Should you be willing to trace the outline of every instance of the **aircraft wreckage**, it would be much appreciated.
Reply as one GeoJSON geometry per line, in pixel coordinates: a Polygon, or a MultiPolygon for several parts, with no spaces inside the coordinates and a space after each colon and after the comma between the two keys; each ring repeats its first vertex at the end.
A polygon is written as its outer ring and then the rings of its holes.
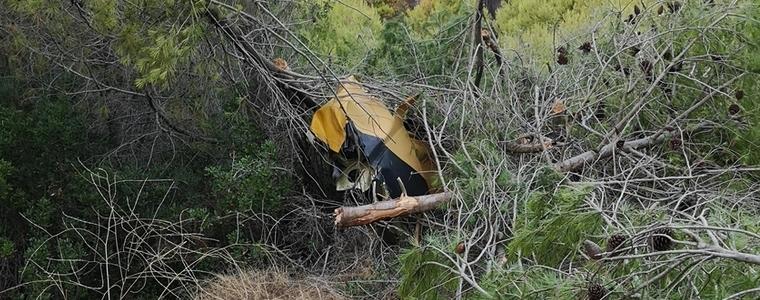
{"type": "Polygon", "coordinates": [[[319,108],[313,116],[310,128],[316,138],[327,146],[334,164],[333,177],[336,181],[336,189],[342,191],[355,189],[385,198],[396,198],[403,195],[412,196],[425,195],[437,189],[438,179],[438,172],[433,162],[427,142],[415,139],[404,125],[405,114],[414,102],[413,97],[400,104],[395,111],[391,111],[382,101],[368,92],[352,75],[339,83],[334,97],[319,108]]]}

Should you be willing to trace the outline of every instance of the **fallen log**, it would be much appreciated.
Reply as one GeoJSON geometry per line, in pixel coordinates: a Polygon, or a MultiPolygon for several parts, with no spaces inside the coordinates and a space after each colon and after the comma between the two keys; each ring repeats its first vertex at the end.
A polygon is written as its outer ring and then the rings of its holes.
{"type": "Polygon", "coordinates": [[[403,195],[395,199],[382,201],[376,203],[352,207],[340,207],[335,210],[335,225],[340,228],[370,224],[382,220],[431,210],[439,205],[450,200],[451,196],[448,192],[419,196],[407,196],[403,195]]]}

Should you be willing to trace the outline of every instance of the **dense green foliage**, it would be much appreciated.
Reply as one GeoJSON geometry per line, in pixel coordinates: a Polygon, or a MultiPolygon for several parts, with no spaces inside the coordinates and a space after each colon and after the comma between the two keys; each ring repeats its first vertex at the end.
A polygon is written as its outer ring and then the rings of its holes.
{"type": "Polygon", "coordinates": [[[368,52],[376,47],[378,33],[382,25],[378,12],[370,7],[365,1],[353,0],[349,1],[314,1],[304,5],[306,10],[312,14],[313,22],[304,26],[301,33],[308,46],[319,55],[327,57],[331,61],[350,69],[356,68],[366,57],[368,52]]]}
{"type": "Polygon", "coordinates": [[[582,211],[584,205],[583,201],[589,193],[588,188],[582,188],[576,189],[564,187],[556,191],[534,191],[525,204],[525,211],[521,215],[522,219],[514,227],[514,238],[507,247],[509,253],[512,258],[516,258],[522,255],[533,258],[539,263],[551,266],[555,266],[567,259],[578,249],[577,245],[586,237],[599,231],[601,223],[600,217],[595,213],[582,211]]]}
{"type": "Polygon", "coordinates": [[[431,240],[427,242],[432,245],[408,249],[403,253],[399,257],[401,280],[398,292],[401,297],[407,299],[433,299],[450,298],[454,293],[458,282],[456,276],[451,270],[451,263],[438,251],[451,249],[454,247],[444,245],[439,241],[431,240]]]}
{"type": "MultiPolygon", "coordinates": [[[[148,165],[129,159],[103,159],[117,144],[103,130],[102,112],[91,116],[85,106],[77,105],[66,95],[38,95],[36,90],[29,87],[32,83],[5,76],[0,93],[0,130],[3,134],[0,143],[0,214],[0,259],[29,261],[42,266],[29,268],[19,277],[28,282],[35,282],[15,291],[22,295],[41,295],[45,299],[53,297],[46,272],[59,272],[66,275],[70,265],[65,260],[97,259],[97,253],[89,251],[89,239],[71,231],[49,240],[48,232],[57,232],[75,224],[63,216],[70,216],[80,220],[96,220],[99,214],[107,213],[110,203],[109,195],[100,194],[91,183],[87,168],[95,166],[124,181],[113,185],[115,195],[125,195],[118,202],[133,208],[135,214],[153,218],[196,220],[200,231],[224,244],[251,244],[251,238],[239,238],[238,221],[228,215],[262,210],[276,216],[281,209],[282,201],[291,188],[289,176],[276,162],[277,147],[263,137],[256,129],[244,124],[247,117],[241,112],[225,112],[230,116],[223,127],[210,128],[222,142],[212,148],[217,153],[207,152],[209,145],[202,144],[186,146],[166,155],[156,154],[148,165]],[[57,257],[57,261],[43,264],[49,257],[57,257]]],[[[77,278],[71,273],[72,278],[60,277],[56,280],[71,280],[96,286],[98,278],[77,278]]],[[[75,298],[89,298],[93,296],[85,289],[72,289],[67,296],[75,298]]],[[[143,292],[159,294],[160,290],[149,281],[143,292]]],[[[251,250],[235,250],[239,258],[250,257],[251,250]]],[[[203,266],[207,270],[216,270],[217,266],[211,264],[203,266]]]]}
{"type": "Polygon", "coordinates": [[[206,170],[211,178],[211,187],[213,195],[218,199],[216,211],[221,215],[232,212],[251,210],[272,213],[276,213],[279,207],[282,196],[291,188],[287,183],[287,178],[275,169],[275,147],[271,142],[267,142],[255,151],[255,156],[243,156],[235,159],[229,168],[224,168],[217,166],[208,167],[206,170]]]}
{"type": "Polygon", "coordinates": [[[635,6],[640,6],[646,9],[656,9],[655,1],[599,0],[585,1],[556,0],[547,2],[535,1],[511,1],[499,9],[495,22],[495,26],[499,31],[502,44],[507,48],[515,48],[544,60],[553,58],[553,49],[562,45],[567,41],[572,40],[598,26],[597,22],[604,22],[602,17],[609,14],[614,15],[620,14],[624,16],[633,12],[635,6]]]}

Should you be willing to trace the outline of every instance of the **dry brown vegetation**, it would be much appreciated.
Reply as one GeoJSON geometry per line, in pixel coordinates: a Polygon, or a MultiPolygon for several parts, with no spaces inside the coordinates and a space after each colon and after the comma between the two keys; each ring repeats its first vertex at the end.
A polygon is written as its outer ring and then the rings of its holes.
{"type": "Polygon", "coordinates": [[[200,288],[194,299],[198,300],[227,299],[322,299],[332,300],[346,299],[327,283],[316,278],[295,278],[284,272],[275,270],[262,271],[257,269],[236,274],[218,275],[200,288]]]}

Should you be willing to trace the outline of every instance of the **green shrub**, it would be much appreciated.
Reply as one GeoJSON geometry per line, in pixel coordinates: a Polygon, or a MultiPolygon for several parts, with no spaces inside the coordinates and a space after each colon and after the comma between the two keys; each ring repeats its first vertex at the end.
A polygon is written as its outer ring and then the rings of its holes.
{"type": "Polygon", "coordinates": [[[501,44],[506,49],[510,50],[514,49],[520,52],[540,59],[542,64],[552,57],[556,48],[580,34],[584,34],[597,24],[588,20],[597,20],[606,13],[613,12],[622,12],[622,16],[626,16],[634,10],[633,5],[655,7],[652,0],[637,2],[626,0],[617,0],[613,1],[603,0],[579,1],[565,0],[536,1],[530,0],[507,1],[497,10],[495,26],[498,31],[501,44]]]}
{"type": "MultiPolygon", "coordinates": [[[[379,32],[379,46],[369,54],[370,63],[364,71],[370,74],[380,76],[398,75],[410,79],[433,74],[442,76],[453,73],[455,62],[459,58],[462,38],[469,37],[461,33],[466,32],[469,25],[467,21],[473,8],[470,2],[464,1],[450,1],[421,1],[414,9],[407,11],[405,17],[390,19],[383,23],[382,31],[379,32]]],[[[435,83],[440,78],[430,78],[428,83],[435,83]]]]}
{"type": "Polygon", "coordinates": [[[741,49],[737,62],[740,67],[745,69],[749,72],[739,82],[733,91],[734,97],[742,109],[741,116],[749,126],[735,126],[735,135],[734,146],[741,158],[742,162],[748,165],[760,165],[760,152],[756,151],[760,146],[758,142],[760,138],[760,105],[757,100],[760,95],[760,87],[757,83],[760,79],[760,44],[760,26],[756,23],[760,15],[760,3],[756,1],[747,3],[744,10],[749,18],[738,23],[735,31],[743,35],[737,35],[726,32],[726,37],[731,37],[733,41],[724,47],[741,49]],[[743,94],[742,99],[736,99],[737,93],[743,94]]]}
{"type": "Polygon", "coordinates": [[[332,64],[342,66],[349,69],[353,68],[360,64],[369,51],[377,47],[377,35],[382,27],[380,15],[363,0],[347,0],[341,1],[321,0],[304,5],[307,14],[311,14],[312,22],[306,24],[298,31],[311,50],[324,57],[329,57],[332,64]]]}
{"type": "Polygon", "coordinates": [[[15,246],[13,242],[5,238],[1,237],[0,238],[0,259],[8,257],[14,254],[15,250],[15,246]]]}
{"type": "MultiPolygon", "coordinates": [[[[401,279],[398,290],[399,296],[403,299],[433,299],[452,298],[457,286],[457,276],[444,266],[451,266],[451,262],[446,259],[438,250],[424,246],[407,249],[399,256],[401,279]]],[[[427,241],[439,249],[454,249],[433,238],[429,237],[427,241]]]]}
{"type": "MultiPolygon", "coordinates": [[[[480,282],[482,288],[498,299],[578,299],[577,286],[582,286],[583,283],[576,278],[569,276],[563,274],[541,266],[526,266],[519,264],[513,264],[494,269],[483,277],[480,282]]],[[[480,299],[480,295],[474,295],[473,299],[480,299]]]]}
{"type": "Polygon", "coordinates": [[[213,166],[206,168],[207,175],[211,177],[211,187],[216,199],[218,213],[223,214],[228,212],[252,210],[259,212],[275,213],[280,207],[280,201],[288,191],[290,187],[286,174],[274,164],[276,152],[276,148],[272,142],[265,142],[259,149],[256,155],[250,156],[242,156],[233,160],[229,167],[213,166]]]}
{"type": "Polygon", "coordinates": [[[590,187],[575,188],[569,187],[561,187],[555,191],[549,190],[543,190],[533,191],[522,210],[517,222],[514,227],[514,236],[507,246],[509,257],[516,258],[520,256],[534,257],[538,263],[556,267],[564,260],[570,258],[579,248],[580,243],[589,236],[600,230],[603,223],[601,217],[595,212],[584,211],[587,209],[584,201],[591,191],[590,187]]]}

